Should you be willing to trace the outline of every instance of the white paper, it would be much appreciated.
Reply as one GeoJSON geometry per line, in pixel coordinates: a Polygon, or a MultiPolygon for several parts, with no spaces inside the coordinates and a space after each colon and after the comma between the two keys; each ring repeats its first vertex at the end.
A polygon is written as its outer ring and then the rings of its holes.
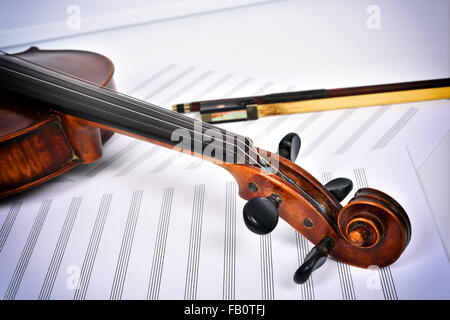
{"type": "MultiPolygon", "coordinates": [[[[292,277],[302,257],[312,246],[282,220],[269,236],[257,236],[247,230],[242,219],[242,209],[245,202],[237,196],[236,185],[231,176],[221,168],[208,164],[201,170],[184,170],[181,166],[166,173],[152,174],[130,177],[85,179],[75,182],[54,182],[12,199],[22,204],[10,229],[0,255],[0,295],[8,299],[111,299],[359,299],[414,299],[449,298],[450,271],[447,260],[408,154],[404,152],[373,152],[368,160],[364,154],[303,160],[303,167],[321,180],[341,176],[350,177],[355,183],[355,189],[367,185],[383,190],[398,200],[409,215],[412,226],[411,242],[399,260],[389,267],[381,270],[370,270],[351,267],[329,259],[323,267],[314,272],[307,284],[299,286],[293,282],[292,277]],[[77,205],[78,209],[70,230],[67,216],[77,205]]],[[[3,224],[11,209],[11,202],[3,201],[0,208],[0,214],[3,224]]]]}
{"type": "MultiPolygon", "coordinates": [[[[302,148],[297,162],[323,182],[332,177],[345,176],[360,184],[365,174],[368,185],[386,192],[398,200],[409,214],[412,225],[411,243],[398,261],[390,267],[379,271],[354,268],[328,260],[305,285],[297,286],[292,280],[293,274],[311,245],[282,221],[270,236],[261,237],[250,233],[242,222],[243,200],[239,198],[231,175],[209,163],[117,134],[105,145],[102,159],[88,166],[81,166],[36,189],[0,202],[0,297],[8,299],[223,299],[449,299],[450,268],[416,173],[449,130],[449,100],[435,101],[263,118],[253,121],[219,125],[224,128],[251,137],[259,148],[275,151],[280,140],[287,132],[298,132],[302,140],[302,148]]],[[[171,104],[196,100],[255,95],[286,91],[344,87],[448,77],[448,18],[445,1],[440,1],[434,6],[405,2],[404,6],[383,1],[381,29],[373,30],[367,27],[367,6],[357,1],[345,7],[326,2],[312,6],[309,2],[288,1],[96,33],[39,43],[42,49],[77,49],[99,52],[110,58],[116,66],[115,81],[120,91],[168,108],[171,104]],[[410,30],[420,30],[418,37],[410,30]]],[[[448,197],[448,190],[442,190],[442,197],[448,197]]],[[[12,52],[27,48],[8,48],[12,52]]]]}

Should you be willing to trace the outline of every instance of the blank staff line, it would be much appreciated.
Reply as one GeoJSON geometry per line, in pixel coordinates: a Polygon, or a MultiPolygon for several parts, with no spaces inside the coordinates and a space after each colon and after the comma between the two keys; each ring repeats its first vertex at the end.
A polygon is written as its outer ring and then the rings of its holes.
{"type": "Polygon", "coordinates": [[[225,300],[228,295],[228,267],[227,263],[228,259],[228,214],[227,216],[228,210],[228,181],[226,185],[225,202],[225,230],[223,244],[224,249],[223,252],[223,262],[222,283],[222,299],[224,299],[225,300]]]}
{"type": "Polygon", "coordinates": [[[381,268],[379,268],[379,271],[380,281],[385,300],[398,300],[397,292],[395,286],[394,279],[393,281],[392,273],[389,266],[381,268]]]}
{"type": "MultiPolygon", "coordinates": [[[[104,227],[106,222],[107,214],[107,213],[106,213],[102,222],[97,230],[99,230],[97,237],[96,245],[94,247],[93,253],[90,260],[91,261],[89,269],[88,270],[90,271],[84,274],[87,274],[85,284],[82,288],[84,291],[83,299],[86,299],[85,298],[92,274],[93,266],[94,266],[98,251],[98,249],[102,236],[104,227]]],[[[107,212],[109,211],[110,204],[110,200],[107,205],[107,212]]],[[[111,196],[112,198],[112,193],[111,196]]]]}
{"type": "Polygon", "coordinates": [[[118,300],[122,298],[123,290],[126,278],[129,260],[131,252],[137,220],[138,220],[139,213],[143,190],[138,190],[133,192],[129,211],[126,222],[124,234],[123,234],[121,247],[119,253],[118,261],[116,266],[116,270],[112,286],[110,299],[118,300]]]}
{"type": "Polygon", "coordinates": [[[231,74],[226,74],[221,78],[213,83],[201,92],[195,96],[192,100],[194,101],[202,99],[204,96],[216,89],[222,85],[230,79],[233,75],[231,74]]]}
{"type": "Polygon", "coordinates": [[[274,85],[274,82],[269,81],[264,84],[254,92],[254,95],[259,95],[264,93],[267,92],[268,89],[274,85]]]}
{"type": "Polygon", "coordinates": [[[136,226],[139,215],[141,203],[143,192],[142,190],[138,190],[133,192],[129,211],[123,236],[117,264],[112,287],[110,295],[110,300],[119,300],[122,298],[123,290],[126,278],[128,266],[135,233],[136,226]]]}
{"type": "Polygon", "coordinates": [[[109,209],[113,194],[109,193],[103,195],[101,201],[97,215],[86,252],[80,274],[79,282],[78,287],[75,291],[73,299],[76,300],[84,300],[88,289],[92,272],[103,231],[108,214],[109,209]]]}
{"type": "Polygon", "coordinates": [[[199,266],[202,220],[204,200],[205,186],[204,184],[200,185],[196,185],[195,187],[191,223],[191,230],[189,244],[188,261],[186,274],[185,293],[184,300],[192,300],[196,299],[197,291],[197,286],[199,266]]]}
{"type": "MultiPolygon", "coordinates": [[[[308,279],[306,287],[308,296],[308,300],[315,300],[315,293],[313,277],[310,277],[310,279],[308,279]]],[[[309,242],[304,236],[302,240],[303,244],[304,255],[306,258],[306,256],[310,250],[309,242]]]]}
{"type": "Polygon", "coordinates": [[[352,115],[355,111],[356,110],[351,109],[350,110],[346,110],[338,117],[326,128],[312,141],[308,144],[304,151],[303,156],[308,156],[314,152],[330,135],[352,115]]]}
{"type": "Polygon", "coordinates": [[[156,265],[158,264],[160,255],[159,254],[161,239],[163,232],[162,233],[163,226],[165,222],[165,215],[167,211],[166,208],[167,200],[167,189],[164,188],[162,201],[158,223],[157,231],[156,236],[155,247],[153,253],[153,257],[150,272],[150,278],[147,291],[147,300],[156,300],[155,293],[155,277],[157,277],[156,265]]]}
{"type": "Polygon", "coordinates": [[[341,286],[341,290],[343,297],[344,300],[355,300],[355,295],[353,281],[350,268],[348,265],[338,261],[337,263],[338,267],[338,270],[339,278],[341,286]]]}
{"type": "Polygon", "coordinates": [[[127,266],[126,259],[127,254],[124,252],[131,242],[130,243],[129,223],[132,218],[130,220],[130,214],[132,215],[136,212],[137,202],[138,202],[133,191],[133,195],[131,200],[130,207],[128,214],[124,233],[122,237],[122,241],[119,253],[118,260],[116,264],[116,269],[114,274],[113,281],[110,294],[110,300],[120,300],[122,295],[120,291],[122,291],[120,287],[122,282],[123,277],[121,275],[126,275],[126,270],[127,266]]]}
{"type": "Polygon", "coordinates": [[[232,239],[232,243],[233,255],[232,253],[233,260],[231,272],[232,278],[231,276],[232,288],[232,293],[233,300],[235,297],[235,288],[236,268],[236,198],[237,192],[236,187],[237,189],[237,183],[233,182],[234,184],[233,200],[234,206],[234,213],[232,216],[232,234],[231,232],[232,239]]]}
{"type": "Polygon", "coordinates": [[[337,263],[338,269],[338,276],[340,285],[341,293],[344,300],[346,296],[345,288],[345,284],[343,283],[343,279],[341,275],[340,266],[339,262],[337,263]]]}
{"type": "Polygon", "coordinates": [[[177,65],[173,64],[170,64],[165,68],[160,71],[149,78],[145,80],[135,87],[130,90],[129,90],[127,94],[131,96],[132,95],[146,86],[150,83],[159,78],[166,73],[172,69],[177,65]]]}
{"type": "Polygon", "coordinates": [[[323,113],[315,112],[317,113],[313,113],[303,120],[299,126],[294,129],[294,132],[302,133],[304,131],[314,123],[323,113]]]}
{"type": "Polygon", "coordinates": [[[383,295],[385,300],[393,300],[391,296],[389,290],[387,282],[386,284],[386,279],[383,274],[383,271],[380,267],[378,271],[379,273],[380,281],[382,288],[383,295]]]}
{"type": "Polygon", "coordinates": [[[43,225],[52,202],[52,199],[47,199],[42,201],[42,202],[37,215],[35,219],[28,237],[18,262],[15,269],[4,297],[5,300],[11,300],[15,299],[17,293],[30,259],[43,225]]]}
{"type": "Polygon", "coordinates": [[[266,295],[265,290],[265,282],[266,284],[265,277],[266,273],[265,269],[265,265],[263,262],[263,251],[262,236],[260,236],[260,272],[261,290],[261,295],[263,300],[266,295]]]}
{"type": "Polygon", "coordinates": [[[153,291],[153,295],[148,298],[158,299],[159,295],[160,286],[165,254],[167,235],[168,231],[170,215],[172,205],[173,195],[173,188],[166,188],[164,197],[165,197],[161,210],[161,222],[159,225],[157,241],[155,245],[154,254],[154,258],[152,267],[154,271],[152,275],[153,283],[154,284],[150,286],[153,291]]]}
{"type": "Polygon", "coordinates": [[[12,202],[10,209],[8,212],[7,216],[1,227],[0,232],[0,254],[8,237],[14,223],[18,214],[23,203],[23,201],[17,200],[16,200],[12,202]]]}
{"type": "Polygon", "coordinates": [[[400,131],[409,121],[419,110],[418,108],[411,107],[402,115],[400,119],[396,121],[392,127],[378,140],[372,148],[372,150],[378,149],[382,149],[386,147],[400,131]]]}
{"type": "Polygon", "coordinates": [[[251,78],[246,78],[241,81],[224,94],[223,94],[222,98],[228,98],[238,91],[240,90],[254,80],[251,78]]]}
{"type": "Polygon", "coordinates": [[[195,186],[194,196],[193,203],[193,207],[191,217],[190,237],[189,244],[188,259],[186,275],[185,288],[185,299],[190,299],[191,295],[191,287],[192,267],[193,251],[195,246],[194,241],[195,228],[196,220],[196,208],[198,199],[197,192],[197,186],[195,186]]]}
{"type": "Polygon", "coordinates": [[[77,285],[77,288],[74,295],[74,299],[80,300],[83,299],[84,294],[79,294],[80,291],[85,291],[86,283],[88,283],[86,273],[89,272],[89,268],[92,264],[95,259],[94,251],[94,247],[97,242],[99,238],[99,234],[101,229],[101,226],[106,208],[108,207],[107,202],[107,198],[103,195],[93,228],[90,239],[84,258],[83,263],[77,285]]]}
{"type": "Polygon", "coordinates": [[[262,300],[274,300],[273,271],[272,249],[271,242],[271,234],[265,235],[260,235],[260,250],[261,270],[262,278],[261,276],[262,285],[261,283],[262,289],[262,300]]]}
{"type": "Polygon", "coordinates": [[[155,154],[160,149],[157,147],[152,147],[152,148],[133,160],[118,172],[114,175],[117,177],[126,176],[143,163],[151,156],[155,154]]]}
{"type": "Polygon", "coordinates": [[[367,178],[365,172],[366,171],[362,168],[353,169],[356,180],[358,188],[358,189],[363,188],[367,188],[368,186],[367,178]]]}
{"type": "Polygon", "coordinates": [[[327,172],[323,172],[321,173],[322,177],[322,181],[324,185],[325,184],[332,180],[332,173],[328,171],[327,172]]]}
{"type": "Polygon", "coordinates": [[[223,300],[235,300],[235,274],[236,252],[236,183],[232,181],[226,182],[226,197],[225,220],[225,228],[224,251],[224,259],[223,282],[223,300]]]}
{"type": "Polygon", "coordinates": [[[168,190],[169,195],[167,196],[168,200],[166,203],[166,210],[163,233],[161,237],[162,241],[159,252],[160,252],[158,266],[159,266],[156,280],[157,280],[155,288],[156,289],[155,298],[159,298],[163,268],[165,259],[165,254],[167,242],[168,231],[170,219],[170,215],[172,206],[174,189],[173,187],[168,190]]]}
{"type": "MultiPolygon", "coordinates": [[[[390,267],[388,266],[383,268],[379,268],[379,275],[383,293],[385,300],[397,300],[398,298],[397,293],[395,288],[395,284],[390,267]]],[[[368,187],[367,176],[366,176],[364,168],[358,168],[353,170],[356,178],[358,189],[368,187]]]]}
{"type": "Polygon", "coordinates": [[[136,147],[140,142],[139,140],[134,140],[129,143],[119,150],[117,151],[104,161],[100,163],[87,172],[86,176],[89,177],[93,177],[95,176],[104,169],[115,161],[116,161],[124,156],[130,151],[136,147]]]}
{"type": "Polygon", "coordinates": [[[66,250],[68,241],[70,237],[73,227],[75,221],[82,201],[82,196],[72,198],[70,205],[60,233],[58,238],[57,243],[52,256],[40,293],[38,297],[39,300],[46,300],[50,299],[50,298],[59,269],[66,250]]]}
{"type": "Polygon", "coordinates": [[[168,230],[170,219],[173,198],[174,188],[170,187],[163,190],[163,198],[161,206],[157,232],[154,253],[153,251],[153,256],[150,274],[150,278],[147,293],[147,300],[157,300],[159,297],[165,254],[167,240],[168,230]]]}
{"type": "Polygon", "coordinates": [[[364,169],[361,168],[357,168],[359,169],[354,169],[354,173],[356,181],[358,188],[358,189],[362,187],[366,187],[367,185],[361,180],[361,176],[360,171],[364,169]]]}
{"type": "Polygon", "coordinates": [[[157,166],[148,172],[153,173],[162,172],[164,170],[174,162],[174,158],[172,157],[166,159],[157,166]]]}
{"type": "Polygon", "coordinates": [[[204,161],[197,161],[196,162],[197,158],[194,158],[190,164],[184,169],[188,170],[192,170],[197,168],[204,164],[204,161]]]}
{"type": "Polygon", "coordinates": [[[389,266],[383,268],[385,272],[386,270],[388,280],[390,284],[391,291],[393,295],[393,299],[398,300],[397,292],[396,289],[392,273],[390,267],[391,266],[389,266]]]}
{"type": "Polygon", "coordinates": [[[269,265],[270,269],[270,285],[271,289],[270,293],[271,293],[270,299],[274,300],[274,288],[273,269],[273,261],[272,257],[273,257],[272,249],[272,245],[271,236],[268,242],[269,255],[270,263],[269,265]]]}
{"type": "MultiPolygon", "coordinates": [[[[342,296],[344,300],[355,300],[356,298],[353,280],[350,266],[346,264],[342,263],[338,261],[337,263],[338,273],[341,290],[342,296]]],[[[325,184],[333,179],[333,175],[331,171],[322,172],[322,180],[323,184],[325,184]]]]}
{"type": "Polygon", "coordinates": [[[263,129],[259,130],[259,133],[255,136],[254,141],[259,141],[269,136],[271,132],[273,132],[276,128],[280,127],[283,123],[289,120],[289,116],[285,116],[281,118],[277,117],[271,121],[268,125],[266,125],[263,129]]]}
{"type": "Polygon", "coordinates": [[[388,109],[388,105],[383,107],[379,108],[350,135],[335,152],[334,154],[343,154],[348,151],[369,128],[375,124],[388,109]]]}
{"type": "MultiPolygon", "coordinates": [[[[302,235],[298,232],[294,230],[296,238],[297,254],[299,267],[303,262],[303,261],[309,251],[309,247],[308,240],[302,235]]],[[[302,299],[305,300],[315,300],[315,291],[313,281],[313,276],[311,275],[305,283],[300,285],[301,289],[302,299]]]]}
{"type": "Polygon", "coordinates": [[[141,99],[143,100],[147,100],[162,92],[175,83],[179,81],[190,73],[194,71],[196,69],[192,67],[189,67],[180,73],[176,76],[172,78],[168,81],[151,92],[141,99]]]}
{"type": "Polygon", "coordinates": [[[197,248],[199,248],[193,252],[195,252],[195,256],[194,273],[195,274],[194,281],[193,291],[194,289],[195,294],[192,295],[196,298],[197,294],[198,277],[199,267],[200,249],[201,241],[201,237],[202,219],[203,215],[204,193],[204,184],[201,190],[201,197],[202,201],[200,201],[199,206],[199,222],[197,225],[197,229],[198,231],[196,232],[197,236],[197,248]]]}
{"type": "Polygon", "coordinates": [[[199,76],[197,77],[193,80],[185,85],[181,88],[170,95],[160,102],[159,105],[164,105],[171,102],[185,92],[191,89],[197,85],[197,84],[206,79],[214,73],[213,71],[206,71],[199,76]]]}
{"type": "Polygon", "coordinates": [[[346,277],[347,281],[346,281],[349,294],[347,300],[355,300],[356,298],[355,290],[354,286],[353,279],[351,271],[351,266],[347,265],[348,264],[343,264],[344,266],[343,270],[346,277]]]}

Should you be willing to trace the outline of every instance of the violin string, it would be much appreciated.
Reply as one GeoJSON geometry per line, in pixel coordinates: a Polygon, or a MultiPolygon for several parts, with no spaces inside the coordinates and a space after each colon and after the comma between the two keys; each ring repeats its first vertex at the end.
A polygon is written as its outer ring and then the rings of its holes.
{"type": "MultiPolygon", "coordinates": [[[[51,71],[55,72],[57,76],[46,74],[49,76],[59,80],[68,82],[86,89],[96,91],[109,97],[117,99],[125,103],[129,103],[141,108],[144,107],[134,102],[137,101],[144,104],[148,104],[153,112],[176,119],[188,124],[193,124],[193,119],[180,115],[174,116],[174,113],[147,102],[145,102],[122,93],[114,91],[105,87],[100,87],[96,84],[92,82],[60,71],[28,60],[24,58],[9,54],[1,50],[1,53],[20,59],[29,63],[51,71]],[[69,78],[69,80],[58,77],[59,74],[64,75],[69,78]],[[81,83],[76,83],[70,79],[78,80],[81,83]],[[122,97],[127,98],[133,101],[124,100],[122,97]],[[166,111],[161,113],[159,109],[166,111]],[[91,85],[92,87],[85,86],[87,84],[91,85]]],[[[279,174],[283,179],[291,184],[299,190],[315,203],[324,213],[326,211],[323,206],[310,196],[291,179],[286,176],[278,167],[274,167],[272,163],[268,162],[257,150],[249,137],[243,137],[245,146],[243,149],[237,144],[232,144],[222,139],[218,141],[227,145],[231,145],[239,149],[251,160],[262,169],[274,174],[267,168],[267,164],[279,174]],[[246,146],[255,153],[257,158],[259,157],[264,163],[262,165],[249,154],[245,149],[246,146]]],[[[196,132],[188,128],[175,125],[175,124],[159,119],[138,111],[129,109],[114,103],[109,102],[103,99],[99,99],[88,95],[89,98],[98,100],[116,107],[130,111],[144,117],[174,126],[180,129],[185,129],[192,132],[195,140],[196,132]]],[[[8,70],[47,84],[82,95],[87,96],[87,95],[65,87],[13,70],[2,67],[0,68],[8,70]]],[[[239,135],[234,134],[229,136],[228,131],[208,124],[209,129],[216,129],[227,137],[233,139],[239,135]]],[[[122,118],[146,125],[147,123],[121,116],[122,118]]],[[[206,136],[211,139],[214,138],[202,132],[202,137],[206,136]]],[[[98,109],[91,105],[90,108],[98,109]]],[[[201,122],[202,126],[207,123],[201,122]]],[[[40,72],[40,70],[34,70],[40,72]]],[[[167,132],[167,130],[161,130],[167,132]]],[[[225,154],[227,152],[223,150],[225,154]]]]}
{"type": "MultiPolygon", "coordinates": [[[[50,76],[63,81],[67,81],[57,76],[60,74],[72,79],[80,81],[82,88],[84,83],[90,84],[94,88],[91,88],[84,86],[84,88],[95,90],[103,90],[99,92],[113,98],[117,98],[117,95],[133,100],[143,103],[142,101],[131,96],[110,89],[106,87],[100,87],[95,83],[91,81],[77,77],[77,76],[66,73],[30,60],[14,55],[12,55],[0,50],[0,52],[26,62],[54,72],[57,75],[50,75],[50,76]],[[106,93],[112,93],[109,95],[106,93]]],[[[165,111],[163,115],[168,115],[174,119],[182,120],[184,123],[192,124],[192,119],[185,116],[174,117],[174,113],[160,108],[165,111]]],[[[149,117],[155,120],[173,125],[173,124],[166,121],[155,118],[137,111],[126,109],[127,110],[132,111],[138,114],[149,117]]],[[[252,148],[255,153],[261,157],[261,156],[250,141],[249,137],[244,137],[244,141],[249,140],[249,144],[244,145],[252,148]]],[[[233,138],[238,135],[234,134],[232,136],[228,135],[228,131],[214,126],[208,126],[222,132],[225,131],[227,137],[235,139],[233,138]]],[[[153,107],[153,108],[156,113],[162,114],[157,106],[147,102],[143,102],[153,107]]],[[[131,103],[139,107],[142,107],[135,103],[121,99],[118,99],[126,103],[131,103]]],[[[49,84],[52,84],[44,80],[33,77],[36,80],[45,82],[49,84]]],[[[244,151],[244,154],[250,157],[254,161],[255,161],[249,154],[240,148],[241,151],[244,151]]],[[[55,85],[67,90],[74,91],[57,85],[55,85]]],[[[112,104],[120,108],[124,108],[118,105],[112,104]]],[[[208,124],[201,121],[202,125],[208,124]]],[[[102,101],[111,104],[105,100],[102,101]]],[[[138,121],[132,120],[144,124],[146,124],[138,121]]],[[[189,129],[188,129],[190,132],[195,132],[189,129]]],[[[40,72],[40,70],[36,70],[34,71],[40,72]]],[[[73,81],[72,84],[76,84],[73,81]]],[[[79,92],[75,92],[80,94],[79,92]]]]}
{"type": "Polygon", "coordinates": [[[326,214],[326,209],[324,206],[314,199],[305,191],[296,184],[294,180],[288,177],[280,170],[276,167],[275,167],[269,162],[265,160],[265,158],[260,155],[253,145],[251,147],[253,148],[254,152],[257,152],[261,160],[265,162],[263,164],[267,171],[271,171],[267,168],[267,164],[272,168],[276,170],[279,175],[286,181],[290,183],[316,204],[321,210],[323,212],[326,214]]]}
{"type": "MultiPolygon", "coordinates": [[[[138,111],[129,109],[114,103],[109,102],[105,100],[96,98],[51,82],[31,76],[22,72],[3,67],[0,68],[7,70],[35,80],[41,82],[45,83],[54,87],[58,87],[64,90],[73,92],[108,104],[113,106],[139,115],[159,122],[168,124],[177,128],[178,129],[184,129],[194,133],[194,140],[198,132],[196,132],[189,128],[178,126],[172,123],[146,114],[138,111]]],[[[80,81],[81,85],[72,81],[71,83],[82,87],[89,90],[102,89],[108,89],[104,87],[98,87],[98,85],[80,78],[73,77],[72,75],[65,74],[61,72],[33,62],[26,59],[14,56],[14,57],[53,71],[57,73],[62,73],[70,78],[74,78],[80,81]],[[94,86],[94,89],[82,84],[86,83],[94,86]]],[[[259,162],[237,144],[232,144],[225,140],[221,139],[215,139],[227,145],[231,145],[239,149],[251,160],[261,168],[263,168],[259,162]]],[[[220,132],[225,134],[226,137],[234,139],[237,135],[230,135],[227,130],[222,130],[216,127],[210,126],[215,129],[216,129],[220,132]]],[[[192,125],[194,119],[186,117],[180,118],[177,119],[186,123],[192,125]]],[[[244,137],[244,145],[251,148],[252,143],[248,137],[244,137]]],[[[122,116],[118,116],[125,119],[133,121],[144,125],[148,125],[148,123],[139,121],[135,119],[131,119],[122,116]]],[[[135,106],[142,107],[138,104],[121,99],[122,102],[134,104],[135,106]]],[[[53,75],[48,76],[64,81],[69,81],[53,75]]],[[[202,137],[207,137],[212,139],[215,137],[209,136],[205,133],[202,133],[202,137]]],[[[157,107],[149,103],[143,102],[150,105],[152,107],[157,107]]],[[[90,106],[91,108],[100,110],[94,106],[90,106]]],[[[152,111],[156,111],[156,113],[162,114],[162,113],[152,109],[152,111]]],[[[110,90],[112,93],[116,94],[117,92],[110,90]]],[[[161,131],[170,132],[166,130],[160,129],[161,131]]],[[[204,126],[204,122],[198,121],[204,126]]],[[[109,111],[101,110],[102,112],[107,112],[109,111]]],[[[114,96],[108,95],[110,97],[115,98],[114,96]]],[[[97,91],[103,94],[105,92],[97,91]]],[[[138,100],[137,99],[130,97],[134,100],[138,100]]],[[[256,155],[260,155],[257,151],[256,155]]],[[[39,72],[39,70],[34,70],[39,72]]]]}
{"type": "MultiPolygon", "coordinates": [[[[111,89],[104,86],[100,86],[96,83],[58,70],[18,56],[9,54],[1,50],[0,52],[31,64],[54,72],[56,75],[48,75],[54,78],[74,84],[78,85],[82,87],[84,84],[88,84],[92,86],[92,88],[84,86],[84,88],[96,91],[109,97],[121,100],[123,102],[128,103],[141,108],[151,107],[151,111],[157,114],[170,117],[170,118],[181,121],[188,124],[192,124],[193,119],[188,117],[171,111],[155,105],[146,101],[141,100],[123,93],[111,89]],[[70,79],[77,80],[81,83],[79,84],[70,81],[70,79]],[[69,78],[69,80],[59,77],[59,75],[63,75],[69,78]],[[136,103],[137,102],[148,106],[143,106],[136,103]],[[133,101],[124,100],[123,98],[129,99],[133,101]]],[[[209,129],[214,129],[227,134],[227,130],[216,127],[205,122],[202,122],[202,126],[209,129]]],[[[39,70],[33,69],[38,72],[43,72],[39,70]]],[[[238,135],[233,133],[233,137],[238,135]]],[[[248,137],[243,137],[248,139],[248,137]]],[[[119,105],[115,105],[120,107],[119,105]]]]}

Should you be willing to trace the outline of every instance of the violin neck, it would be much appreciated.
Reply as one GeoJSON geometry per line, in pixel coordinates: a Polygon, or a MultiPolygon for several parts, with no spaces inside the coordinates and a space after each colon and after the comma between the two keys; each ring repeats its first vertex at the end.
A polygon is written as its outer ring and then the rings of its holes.
{"type": "Polygon", "coordinates": [[[205,158],[213,158],[226,162],[237,161],[239,145],[248,146],[249,142],[247,138],[203,122],[171,111],[97,85],[45,67],[11,55],[0,54],[0,87],[50,104],[54,110],[86,120],[104,128],[132,136],[170,148],[200,156],[207,154],[205,158]]]}

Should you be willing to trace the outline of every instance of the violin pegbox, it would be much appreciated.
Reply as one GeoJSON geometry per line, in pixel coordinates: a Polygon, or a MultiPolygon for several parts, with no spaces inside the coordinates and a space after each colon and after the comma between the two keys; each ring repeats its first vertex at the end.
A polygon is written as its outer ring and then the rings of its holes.
{"type": "MultiPolygon", "coordinates": [[[[272,193],[269,197],[256,197],[249,200],[244,207],[243,214],[244,221],[248,229],[254,233],[261,235],[269,234],[277,225],[279,215],[278,212],[278,207],[281,202],[281,196],[272,193]]],[[[297,133],[289,133],[282,138],[278,146],[278,153],[280,156],[293,162],[295,161],[300,151],[301,140],[297,133]]]]}
{"type": "MultiPolygon", "coordinates": [[[[278,148],[278,154],[282,157],[293,162],[295,162],[300,151],[301,144],[301,140],[298,134],[294,133],[288,133],[281,139],[278,148]]],[[[346,178],[337,178],[328,182],[324,186],[339,202],[345,199],[350,192],[353,188],[353,184],[351,180],[346,178]]]]}
{"type": "Polygon", "coordinates": [[[274,230],[280,217],[316,246],[305,257],[303,262],[294,275],[294,282],[301,284],[306,282],[314,270],[323,265],[329,255],[343,263],[364,268],[374,265],[380,267],[389,265],[398,259],[408,244],[411,234],[411,226],[405,211],[394,199],[378,190],[367,188],[359,189],[345,207],[340,203],[351,193],[353,186],[352,180],[345,178],[336,178],[323,185],[304,169],[294,163],[300,148],[300,139],[296,133],[290,133],[281,140],[278,147],[277,168],[264,159],[270,159],[274,154],[252,146],[260,161],[255,164],[226,164],[222,166],[234,176],[239,186],[239,195],[248,201],[243,210],[244,221],[249,230],[260,235],[267,234],[274,230]]]}

